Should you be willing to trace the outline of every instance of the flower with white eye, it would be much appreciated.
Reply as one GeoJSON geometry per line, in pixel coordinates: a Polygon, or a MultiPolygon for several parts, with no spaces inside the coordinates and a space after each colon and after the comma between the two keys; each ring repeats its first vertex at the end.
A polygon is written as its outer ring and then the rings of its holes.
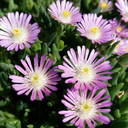
{"type": "Polygon", "coordinates": [[[29,48],[32,46],[28,43],[35,43],[35,41],[38,37],[38,34],[40,31],[38,27],[37,23],[35,23],[31,25],[30,22],[32,16],[30,15],[27,16],[27,14],[22,14],[24,13],[19,14],[19,12],[14,13],[16,14],[12,13],[8,13],[6,18],[4,15],[4,17],[0,19],[0,46],[7,48],[8,51],[13,50],[18,51],[20,49],[24,49],[24,45],[25,45],[29,48]]]}
{"type": "Polygon", "coordinates": [[[10,75],[9,78],[13,80],[12,81],[14,84],[12,86],[18,93],[16,94],[20,95],[24,93],[27,95],[32,91],[31,100],[31,101],[36,100],[37,93],[39,98],[41,101],[44,97],[43,93],[49,96],[51,92],[50,90],[56,91],[58,87],[52,86],[57,84],[57,81],[61,80],[58,76],[57,72],[53,70],[56,68],[54,68],[50,69],[51,65],[53,64],[53,60],[47,59],[47,60],[45,63],[46,55],[43,55],[41,58],[40,65],[38,65],[38,55],[37,53],[34,59],[34,67],[33,69],[32,64],[30,59],[27,55],[26,58],[27,63],[23,60],[21,58],[21,62],[25,69],[25,70],[21,67],[19,65],[15,65],[15,68],[25,76],[23,77],[14,75],[10,75]]]}
{"type": "Polygon", "coordinates": [[[73,5],[73,3],[68,1],[66,3],[66,0],[62,0],[62,2],[59,1],[61,0],[57,0],[56,3],[54,2],[51,4],[48,10],[53,18],[56,20],[57,20],[65,24],[68,24],[75,25],[76,23],[81,21],[82,16],[79,12],[79,8],[77,6],[76,9],[73,5]]]}
{"type": "Polygon", "coordinates": [[[77,29],[81,34],[81,36],[85,36],[87,38],[93,42],[91,43],[96,43],[94,42],[101,44],[101,43],[105,43],[111,40],[112,38],[112,34],[111,27],[108,21],[103,19],[102,20],[102,16],[98,17],[97,18],[97,14],[87,14],[83,15],[83,18],[81,22],[79,24],[78,22],[77,29]]]}
{"type": "Polygon", "coordinates": [[[116,38],[116,36],[126,38],[128,37],[128,30],[125,25],[122,25],[120,21],[119,23],[115,17],[113,20],[110,20],[111,29],[112,29],[114,37],[115,36],[116,38]]]}
{"type": "Polygon", "coordinates": [[[96,121],[103,122],[101,123],[107,124],[111,121],[110,120],[107,116],[105,116],[101,113],[109,113],[110,111],[110,109],[109,108],[105,108],[111,106],[112,104],[110,100],[104,100],[110,97],[109,95],[107,96],[103,96],[106,91],[106,89],[101,90],[98,94],[96,94],[96,90],[94,89],[88,93],[87,94],[88,90],[86,87],[86,89],[82,91],[80,90],[68,90],[67,95],[64,95],[65,100],[61,100],[61,102],[69,109],[67,110],[63,110],[59,111],[59,115],[60,114],[64,115],[63,123],[64,122],[70,121],[70,124],[74,124],[79,128],[83,128],[84,122],[90,127],[88,128],[94,128],[92,122],[96,125],[97,125],[96,121]]]}
{"type": "Polygon", "coordinates": [[[128,22],[128,4],[127,0],[117,0],[117,2],[115,4],[118,9],[118,13],[119,11],[121,16],[122,16],[122,20],[126,22],[128,22]]]}
{"type": "Polygon", "coordinates": [[[92,90],[92,86],[93,87],[97,89],[103,88],[107,86],[107,84],[103,82],[106,81],[112,78],[111,76],[105,76],[105,74],[109,74],[112,73],[105,70],[109,70],[112,68],[109,63],[111,62],[107,61],[103,61],[105,60],[105,57],[103,57],[98,60],[96,58],[98,54],[98,52],[95,52],[94,48],[90,53],[90,56],[89,53],[89,49],[85,49],[85,46],[82,46],[82,49],[79,45],[77,48],[77,53],[75,53],[75,52],[72,48],[67,52],[70,59],[69,61],[68,58],[64,57],[63,57],[65,61],[64,63],[63,61],[63,65],[59,65],[58,68],[64,71],[60,77],[67,78],[65,82],[68,83],[75,83],[74,88],[77,89],[81,88],[83,91],[86,87],[87,88],[91,90],[92,90]]]}
{"type": "Polygon", "coordinates": [[[99,5],[100,8],[101,6],[101,11],[99,12],[108,12],[113,10],[112,5],[112,1],[104,0],[100,0],[99,5]]]}

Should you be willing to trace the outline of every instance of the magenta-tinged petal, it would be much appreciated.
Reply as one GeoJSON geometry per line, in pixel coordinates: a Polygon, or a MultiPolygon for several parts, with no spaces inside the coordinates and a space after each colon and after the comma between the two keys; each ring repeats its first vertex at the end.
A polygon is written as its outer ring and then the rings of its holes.
{"type": "Polygon", "coordinates": [[[70,120],[76,116],[73,115],[68,117],[67,117],[63,119],[63,121],[64,123],[70,120]]]}
{"type": "Polygon", "coordinates": [[[90,128],[94,128],[93,123],[92,125],[91,120],[86,120],[87,124],[89,127],[90,128]]]}
{"type": "Polygon", "coordinates": [[[41,70],[43,66],[45,61],[46,55],[45,53],[41,58],[40,63],[40,68],[41,70]]]}
{"type": "Polygon", "coordinates": [[[98,109],[98,112],[102,113],[100,112],[104,113],[108,113],[112,110],[110,109],[98,109]]]}
{"type": "Polygon", "coordinates": [[[46,86],[52,90],[57,91],[57,87],[55,87],[51,85],[48,85],[46,86]]]}
{"type": "Polygon", "coordinates": [[[81,119],[80,118],[76,121],[75,126],[79,126],[80,124],[81,119]]]}
{"type": "Polygon", "coordinates": [[[27,88],[24,84],[13,84],[12,87],[17,91],[27,88]]]}
{"type": "Polygon", "coordinates": [[[70,113],[66,110],[67,111],[62,110],[62,111],[57,112],[60,114],[65,114],[70,113]]]}
{"type": "Polygon", "coordinates": [[[51,92],[50,90],[45,87],[41,90],[48,96],[49,96],[51,92]]]}
{"type": "Polygon", "coordinates": [[[24,60],[21,59],[21,62],[22,64],[29,73],[30,70],[27,64],[24,60]]]}
{"type": "Polygon", "coordinates": [[[104,89],[98,93],[93,99],[94,100],[96,100],[100,98],[100,97],[108,90],[104,89]]]}
{"type": "Polygon", "coordinates": [[[22,68],[18,65],[15,65],[15,68],[20,72],[25,75],[28,73],[22,68]]]}
{"type": "Polygon", "coordinates": [[[38,95],[40,100],[42,100],[44,97],[41,90],[38,90],[38,95]]]}
{"type": "Polygon", "coordinates": [[[65,100],[61,100],[62,103],[69,108],[72,108],[74,106],[72,105],[66,101],[65,100]]]}
{"type": "Polygon", "coordinates": [[[36,90],[33,90],[32,93],[31,97],[31,101],[37,100],[36,99],[36,90]]]}
{"type": "Polygon", "coordinates": [[[28,88],[24,88],[26,89],[21,90],[16,94],[19,95],[20,95],[24,93],[28,90],[28,88]]]}
{"type": "Polygon", "coordinates": [[[107,107],[112,105],[112,103],[108,100],[106,101],[104,101],[100,103],[97,103],[97,108],[107,107]]]}
{"type": "Polygon", "coordinates": [[[76,117],[70,121],[70,124],[75,124],[75,123],[79,117],[76,117]]]}
{"type": "Polygon", "coordinates": [[[34,67],[37,68],[38,66],[38,53],[36,53],[36,55],[34,59],[34,67]]]}
{"type": "Polygon", "coordinates": [[[25,94],[26,96],[30,94],[28,93],[30,93],[32,89],[29,89],[25,94]]]}
{"type": "Polygon", "coordinates": [[[107,117],[103,115],[99,115],[98,113],[97,117],[95,117],[96,120],[102,122],[102,123],[107,124],[110,122],[110,119],[107,117]]]}
{"type": "Polygon", "coordinates": [[[75,89],[79,89],[80,87],[80,83],[78,81],[74,86],[75,89]]]}
{"type": "Polygon", "coordinates": [[[76,82],[76,79],[75,78],[72,78],[68,79],[64,82],[67,83],[72,83],[76,82]]]}
{"type": "Polygon", "coordinates": [[[98,102],[111,97],[110,96],[110,95],[106,96],[105,96],[97,100],[96,102],[98,102]]]}

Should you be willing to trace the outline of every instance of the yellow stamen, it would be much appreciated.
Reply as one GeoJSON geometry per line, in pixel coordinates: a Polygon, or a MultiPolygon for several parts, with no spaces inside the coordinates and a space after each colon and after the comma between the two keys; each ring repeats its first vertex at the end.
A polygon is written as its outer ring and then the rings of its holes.
{"type": "Polygon", "coordinates": [[[106,8],[107,6],[107,4],[103,2],[101,5],[101,8],[106,8]]]}
{"type": "Polygon", "coordinates": [[[92,33],[95,34],[97,33],[98,29],[97,27],[93,27],[91,30],[92,33]]]}
{"type": "Polygon", "coordinates": [[[123,31],[121,30],[123,29],[119,26],[118,25],[116,30],[119,32],[123,31]]]}
{"type": "Polygon", "coordinates": [[[128,53],[128,48],[126,50],[128,53]]]}
{"type": "Polygon", "coordinates": [[[36,84],[38,82],[39,78],[40,77],[36,74],[31,77],[31,81],[36,84]]]}
{"type": "Polygon", "coordinates": [[[117,44],[115,48],[118,48],[118,46],[117,44]]]}
{"type": "Polygon", "coordinates": [[[68,17],[70,13],[67,11],[63,11],[63,16],[68,17]]]}
{"type": "Polygon", "coordinates": [[[16,29],[15,28],[12,32],[14,36],[18,37],[19,35],[20,37],[21,32],[20,34],[20,30],[16,29]]]}
{"type": "Polygon", "coordinates": [[[86,74],[84,73],[88,74],[89,70],[88,68],[82,68],[81,71],[82,74],[86,74]]]}
{"type": "Polygon", "coordinates": [[[82,110],[84,111],[88,111],[92,108],[86,103],[82,105],[82,110]]]}

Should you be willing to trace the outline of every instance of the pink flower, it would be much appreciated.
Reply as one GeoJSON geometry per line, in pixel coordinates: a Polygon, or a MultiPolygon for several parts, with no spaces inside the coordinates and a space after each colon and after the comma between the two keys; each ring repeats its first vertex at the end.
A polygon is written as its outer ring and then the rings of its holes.
{"type": "Polygon", "coordinates": [[[67,52],[70,59],[69,61],[66,57],[63,57],[65,61],[63,64],[64,65],[60,65],[57,67],[65,72],[63,73],[62,73],[61,77],[66,78],[67,78],[66,83],[75,83],[74,87],[75,89],[79,89],[80,88],[84,90],[86,87],[91,90],[92,90],[92,86],[93,87],[97,89],[103,88],[107,86],[107,84],[102,81],[106,81],[112,78],[111,76],[105,76],[105,74],[109,74],[112,72],[106,72],[106,70],[108,70],[112,68],[109,63],[111,62],[107,61],[103,61],[105,60],[105,57],[103,57],[98,60],[97,59],[98,52],[95,52],[94,48],[89,55],[89,49],[85,49],[85,46],[82,46],[82,49],[79,45],[77,48],[77,53],[75,53],[75,52],[72,48],[67,52]]]}
{"type": "Polygon", "coordinates": [[[86,89],[82,91],[76,90],[68,90],[67,95],[64,95],[65,100],[60,101],[69,109],[67,110],[58,111],[60,112],[58,113],[64,115],[63,123],[64,122],[70,121],[70,124],[74,124],[79,128],[83,128],[84,123],[85,121],[89,128],[94,128],[92,121],[96,126],[97,124],[95,121],[95,120],[101,122],[105,124],[108,124],[110,121],[110,119],[102,114],[103,113],[109,113],[110,111],[110,109],[109,108],[105,108],[111,106],[112,104],[110,100],[104,100],[106,99],[110,97],[111,96],[106,96],[102,97],[106,91],[106,89],[101,90],[98,94],[96,94],[96,90],[94,88],[88,95],[88,89],[86,89]]]}
{"type": "Polygon", "coordinates": [[[116,2],[115,4],[118,9],[118,13],[119,11],[121,16],[122,16],[122,20],[125,20],[123,21],[128,22],[128,4],[127,0],[117,0],[117,4],[116,2]]]}
{"type": "Polygon", "coordinates": [[[0,19],[0,45],[3,47],[7,48],[8,51],[13,50],[18,51],[20,49],[24,49],[24,45],[25,45],[29,48],[31,47],[29,43],[35,43],[35,39],[39,38],[38,37],[38,34],[40,31],[38,27],[37,23],[35,23],[31,25],[30,22],[32,16],[30,15],[27,16],[27,14],[22,14],[24,13],[19,14],[19,12],[14,13],[16,14],[12,13],[8,13],[6,18],[4,15],[4,17],[0,19]]]}
{"type": "Polygon", "coordinates": [[[101,6],[101,12],[108,12],[113,10],[112,5],[112,1],[104,0],[100,0],[99,5],[100,8],[101,6]]]}
{"type": "Polygon", "coordinates": [[[81,36],[85,36],[86,37],[90,40],[92,40],[92,43],[95,43],[96,42],[100,44],[103,43],[105,43],[111,40],[112,38],[112,34],[111,27],[107,20],[102,19],[102,16],[98,17],[97,18],[97,14],[85,14],[84,16],[83,14],[83,18],[81,22],[82,23],[78,23],[77,29],[81,34],[81,36]]]}
{"type": "Polygon", "coordinates": [[[114,49],[113,54],[116,54],[120,56],[124,54],[128,53],[128,40],[119,38],[115,38],[113,42],[111,43],[113,44],[118,41],[119,41],[119,42],[114,49]]]}
{"type": "Polygon", "coordinates": [[[116,36],[127,38],[128,36],[128,30],[125,25],[122,25],[120,21],[119,23],[115,17],[113,20],[110,20],[111,29],[113,30],[113,34],[116,36]]]}
{"type": "Polygon", "coordinates": [[[12,86],[18,93],[16,94],[20,95],[24,93],[27,95],[32,91],[31,100],[31,101],[36,100],[36,95],[38,94],[40,100],[42,100],[44,97],[43,93],[49,96],[51,92],[50,90],[52,90],[56,91],[58,89],[52,85],[56,85],[58,83],[56,82],[60,80],[56,71],[53,70],[56,68],[49,69],[53,63],[53,60],[47,59],[46,63],[45,61],[46,55],[43,55],[41,58],[40,65],[38,65],[38,55],[37,53],[34,59],[34,69],[32,66],[30,58],[27,55],[26,58],[27,63],[23,60],[21,58],[21,62],[25,69],[24,69],[20,66],[19,65],[15,65],[15,68],[25,76],[23,78],[22,76],[10,75],[9,78],[13,80],[12,81],[14,84],[12,86]]]}
{"type": "Polygon", "coordinates": [[[63,0],[61,3],[60,0],[57,0],[55,4],[54,2],[49,6],[51,7],[47,10],[51,13],[51,15],[54,19],[59,21],[65,24],[69,24],[74,25],[78,22],[82,21],[81,20],[82,15],[79,13],[79,9],[77,6],[76,8],[72,6],[73,4],[74,3],[67,1],[66,3],[66,0],[63,0]]]}

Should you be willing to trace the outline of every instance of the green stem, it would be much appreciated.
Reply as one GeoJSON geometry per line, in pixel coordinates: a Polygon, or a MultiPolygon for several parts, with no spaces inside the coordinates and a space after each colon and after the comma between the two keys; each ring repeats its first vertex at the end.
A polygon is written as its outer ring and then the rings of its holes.
{"type": "Polygon", "coordinates": [[[86,128],[86,122],[84,122],[83,128],[86,128]]]}
{"type": "Polygon", "coordinates": [[[64,29],[63,24],[60,24],[58,27],[57,31],[57,35],[55,41],[57,48],[58,46],[58,45],[61,35],[63,31],[63,27],[64,29]]]}

